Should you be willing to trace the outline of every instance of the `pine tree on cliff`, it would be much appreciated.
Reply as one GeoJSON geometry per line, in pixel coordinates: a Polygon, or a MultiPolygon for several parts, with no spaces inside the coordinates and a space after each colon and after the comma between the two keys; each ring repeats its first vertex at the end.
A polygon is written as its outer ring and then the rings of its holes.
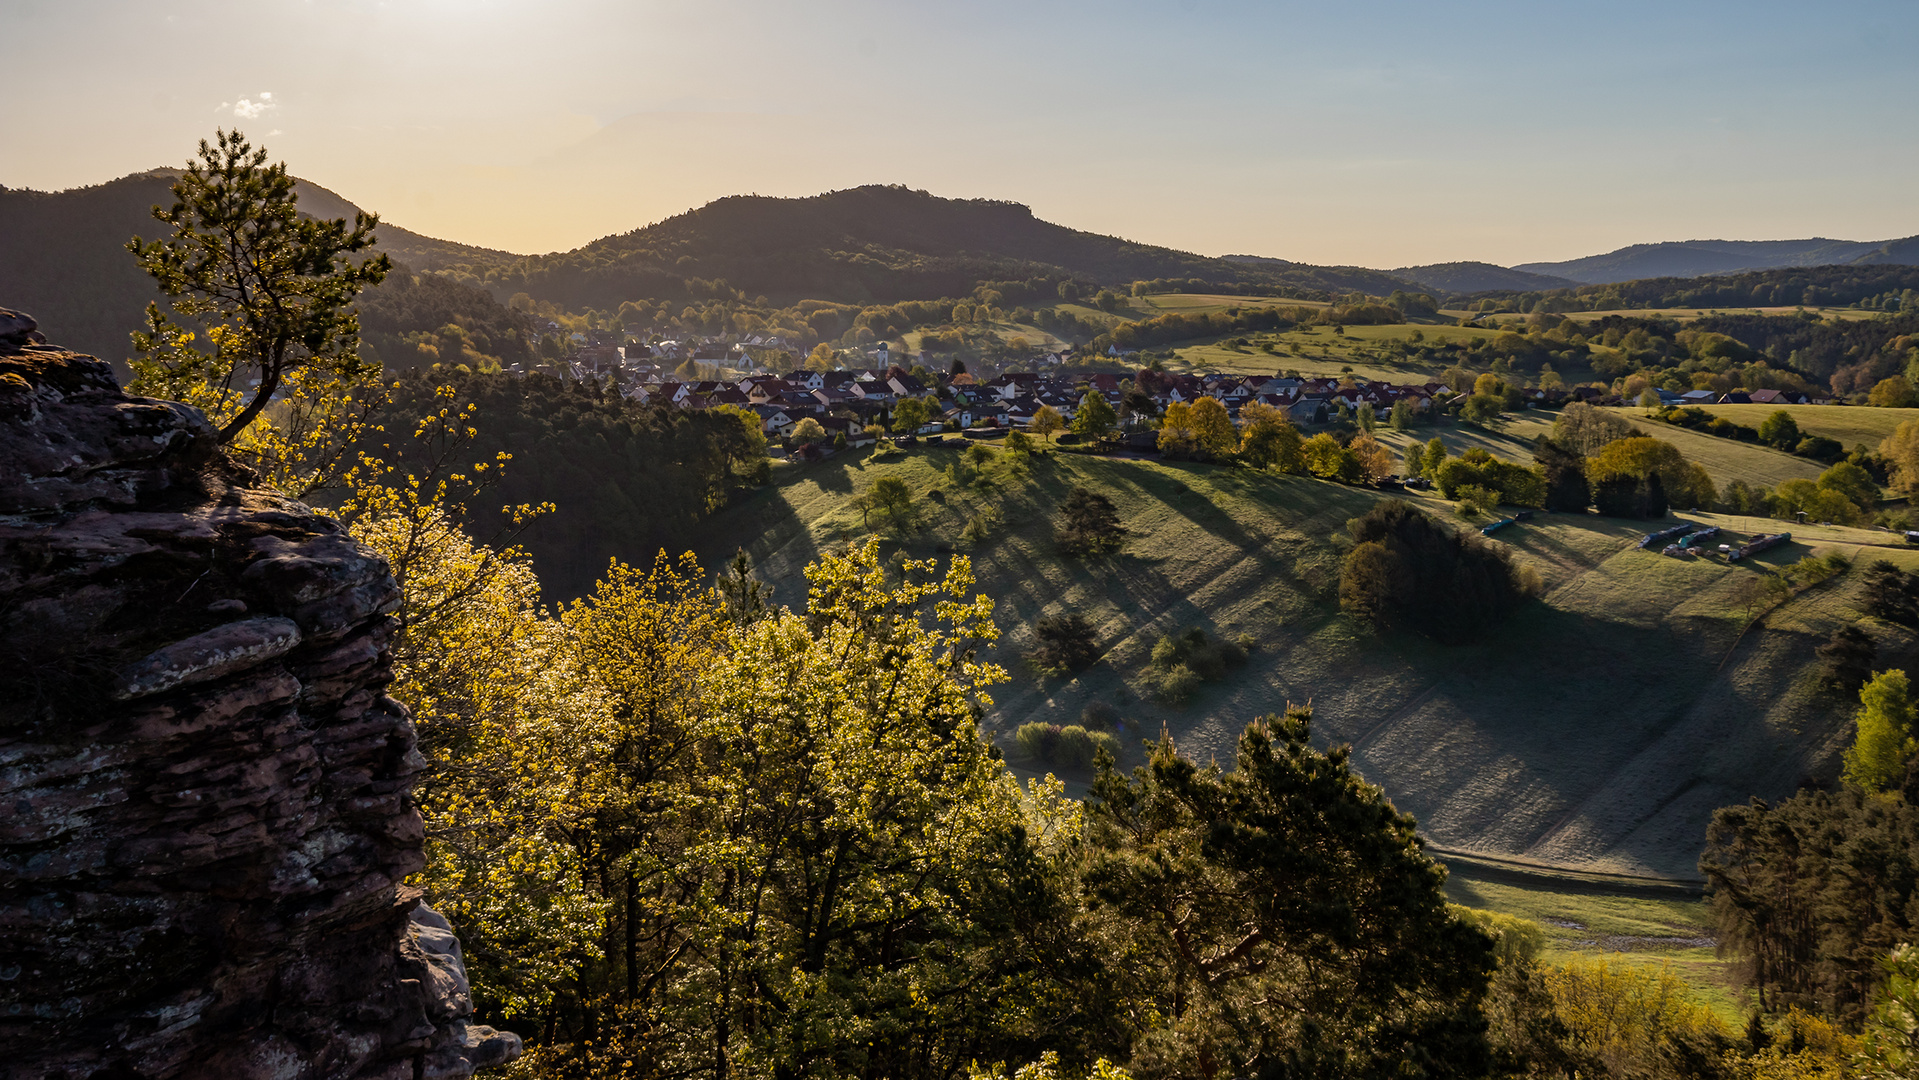
{"type": "Polygon", "coordinates": [[[136,390],[208,405],[223,443],[233,443],[298,373],[309,372],[323,380],[356,383],[378,374],[377,367],[360,359],[357,315],[349,306],[360,291],[381,281],[392,267],[385,254],[355,262],[348,257],[373,246],[377,215],[358,213],[351,229],[342,219],[325,221],[298,214],[293,182],[283,163],[267,166],[267,151],[253,148],[239,131],[218,131],[216,143],[200,142],[198,156],[172,188],[177,200],[172,208],[154,207],[154,217],[174,228],[173,236],[148,242],[136,237],[126,245],[171,300],[172,316],[151,303],[147,313],[149,332],[134,334],[136,390]],[[174,317],[204,328],[204,339],[174,317]]]}

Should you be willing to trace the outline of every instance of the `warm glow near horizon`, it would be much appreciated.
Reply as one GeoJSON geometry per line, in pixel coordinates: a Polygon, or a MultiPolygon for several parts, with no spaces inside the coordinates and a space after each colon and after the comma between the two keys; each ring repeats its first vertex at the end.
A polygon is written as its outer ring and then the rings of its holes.
{"type": "Polygon", "coordinates": [[[1326,5],[1170,0],[1149,3],[916,5],[484,0],[183,0],[173,3],[7,1],[13,66],[0,185],[61,190],[185,160],[199,139],[236,124],[300,175],[425,235],[523,252],[563,250],[735,193],[799,196],[868,183],[901,183],[945,196],[1014,199],[1059,224],[1192,251],[1383,267],[1467,259],[1506,264],[1583,257],[1633,243],[1688,239],[1891,238],[1917,234],[1919,9],[1908,3],[1653,5],[1379,4],[1360,12],[1326,5]]]}

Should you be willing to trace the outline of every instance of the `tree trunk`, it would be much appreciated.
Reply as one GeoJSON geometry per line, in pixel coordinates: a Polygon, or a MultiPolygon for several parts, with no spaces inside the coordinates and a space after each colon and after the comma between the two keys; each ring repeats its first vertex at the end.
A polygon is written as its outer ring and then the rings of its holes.
{"type": "Polygon", "coordinates": [[[625,956],[627,983],[627,1000],[630,1005],[636,1003],[639,990],[639,980],[637,960],[637,883],[630,869],[626,875],[625,890],[626,895],[625,956]]]}

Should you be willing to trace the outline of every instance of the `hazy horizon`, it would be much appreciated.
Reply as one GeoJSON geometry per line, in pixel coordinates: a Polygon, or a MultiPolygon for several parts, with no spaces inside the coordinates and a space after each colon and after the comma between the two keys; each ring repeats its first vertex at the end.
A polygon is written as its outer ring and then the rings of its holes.
{"type": "Polygon", "coordinates": [[[519,0],[319,0],[266,4],[196,0],[161,6],[13,0],[19,72],[1,184],[46,190],[86,186],[187,159],[199,139],[236,125],[298,174],[423,235],[523,253],[565,250],[735,194],[803,196],[870,183],[898,183],[946,197],[1017,200],[1058,225],[1186,250],[1383,268],[1474,259],[1504,265],[1569,259],[1667,240],[1889,239],[1919,233],[1911,177],[1919,173],[1919,124],[1904,107],[1919,87],[1919,9],[1885,2],[1826,6],[1814,18],[1783,4],[1614,5],[1575,12],[1493,3],[1338,10],[1186,0],[1106,6],[981,4],[931,11],[842,1],[796,9],[762,2],[532,5],[519,0]]]}

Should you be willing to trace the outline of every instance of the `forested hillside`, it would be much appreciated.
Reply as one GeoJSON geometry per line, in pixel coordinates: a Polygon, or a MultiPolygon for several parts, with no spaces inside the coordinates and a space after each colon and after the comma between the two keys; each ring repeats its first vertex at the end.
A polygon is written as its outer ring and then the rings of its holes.
{"type": "Polygon", "coordinates": [[[471,531],[483,539],[516,538],[531,554],[549,599],[571,600],[589,592],[611,558],[648,566],[659,551],[682,552],[700,536],[695,527],[727,502],[737,482],[754,479],[766,466],[763,438],[735,412],[648,406],[602,393],[597,387],[545,377],[419,371],[399,380],[379,421],[385,429],[368,442],[403,442],[419,417],[436,411],[436,387],[450,387],[449,400],[475,408],[474,435],[457,463],[490,461],[503,452],[511,455],[500,481],[472,504],[471,531]],[[557,508],[519,531],[503,507],[547,503],[557,508]]]}
{"type": "Polygon", "coordinates": [[[1258,285],[1299,292],[1387,291],[1405,284],[1379,272],[1258,260],[1216,259],[1072,229],[1037,219],[1027,206],[1007,201],[946,199],[898,186],[872,185],[803,198],[731,196],[635,231],[608,237],[567,253],[531,258],[499,268],[473,267],[474,276],[491,288],[573,306],[614,307],[628,299],[689,296],[693,281],[723,280],[734,288],[782,302],[813,298],[853,302],[891,302],[968,294],[980,281],[1056,274],[1094,285],[1126,284],[1138,279],[1198,278],[1210,283],[1258,285]]]}
{"type": "Polygon", "coordinates": [[[1391,273],[1443,294],[1460,295],[1499,291],[1549,290],[1575,287],[1580,283],[1568,278],[1510,269],[1487,263],[1467,261],[1399,268],[1391,273]]]}
{"type": "Polygon", "coordinates": [[[1631,245],[1611,252],[1567,261],[1520,264],[1513,270],[1560,277],[1594,285],[1655,277],[1695,277],[1754,270],[1919,261],[1919,236],[1885,241],[1849,241],[1820,238],[1772,241],[1695,240],[1631,245]]]}
{"type": "MultiPolygon", "coordinates": [[[[53,193],[0,188],[0,303],[33,314],[50,340],[122,365],[129,352],[129,333],[143,329],[145,306],[162,298],[124,246],[131,237],[157,238],[168,231],[150,212],[175,201],[170,187],[181,171],[158,168],[95,186],[53,193]]],[[[513,318],[485,292],[449,282],[428,286],[429,293],[407,292],[411,275],[399,272],[360,299],[367,333],[376,353],[404,368],[411,360],[396,355],[391,338],[467,320],[502,342],[490,355],[506,356],[513,347],[504,343],[513,318]]],[[[423,237],[383,222],[377,230],[378,248],[409,269],[433,270],[458,257],[468,264],[511,256],[423,237]]],[[[326,189],[303,182],[298,185],[301,211],[325,218],[352,218],[357,208],[326,189]]]]}
{"type": "Polygon", "coordinates": [[[1472,296],[1470,301],[1523,298],[1528,303],[1544,302],[1549,310],[1563,311],[1668,308],[1842,306],[1871,301],[1877,307],[1889,302],[1896,311],[1903,294],[1919,286],[1919,266],[1888,264],[1865,266],[1831,266],[1753,271],[1704,277],[1663,277],[1554,290],[1497,289],[1472,296]]]}

